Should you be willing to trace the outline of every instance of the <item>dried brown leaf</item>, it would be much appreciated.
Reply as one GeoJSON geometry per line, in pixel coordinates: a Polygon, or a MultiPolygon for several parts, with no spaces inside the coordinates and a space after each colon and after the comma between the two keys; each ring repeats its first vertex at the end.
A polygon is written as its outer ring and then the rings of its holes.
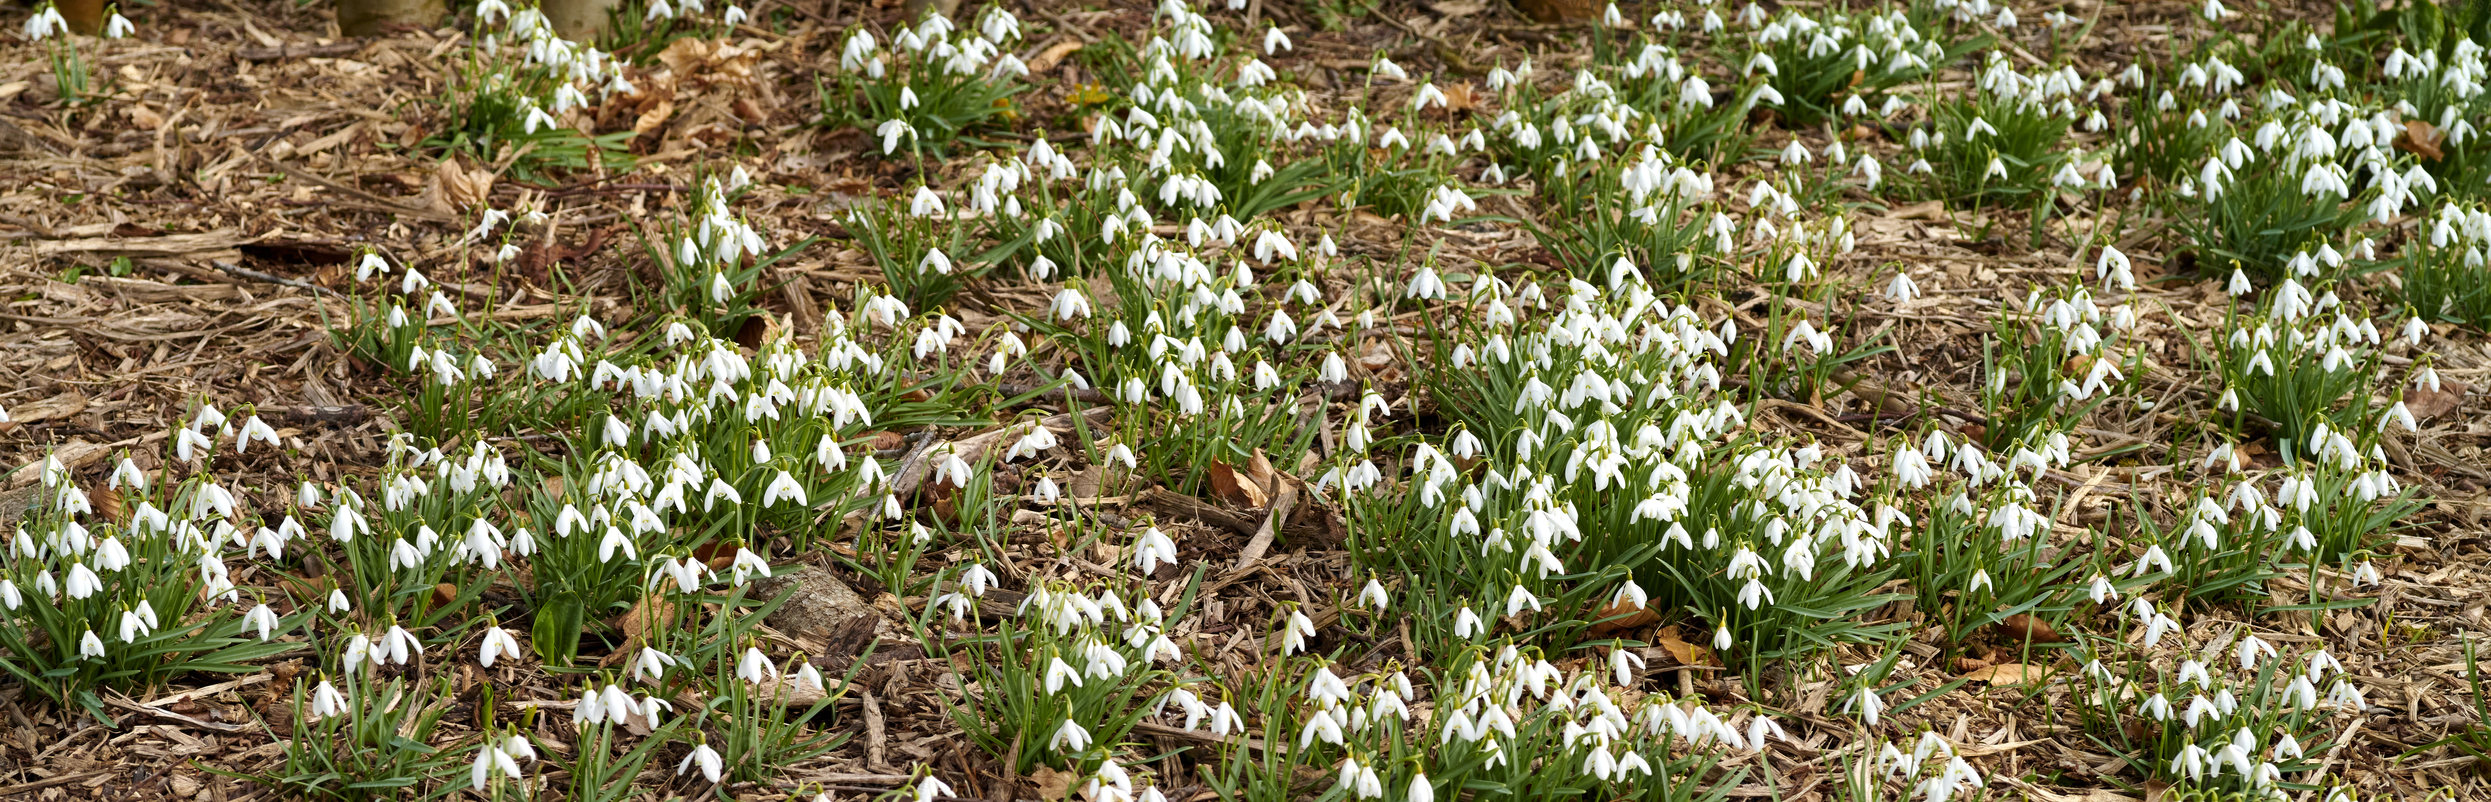
{"type": "Polygon", "coordinates": [[[2437,161],[2445,157],[2440,145],[2445,135],[2430,123],[2422,120],[2406,120],[2403,131],[2394,142],[2395,148],[2412,153],[2427,161],[2437,161]]]}
{"type": "Polygon", "coordinates": [[[1080,775],[1074,773],[1041,766],[1028,778],[1040,800],[1058,800],[1067,799],[1076,781],[1080,779],[1080,775]]]}
{"type": "Polygon", "coordinates": [[[647,636],[671,620],[673,616],[673,603],[658,594],[648,594],[627,611],[618,622],[618,628],[626,635],[627,643],[617,652],[634,652],[647,641],[647,636]]]}
{"type": "Polygon", "coordinates": [[[1591,637],[1608,637],[1627,631],[1657,623],[1661,617],[1647,606],[1638,607],[1629,600],[1622,599],[1595,612],[1592,617],[1593,623],[1589,631],[1591,637]]]}
{"type": "Polygon", "coordinates": [[[1262,488],[1267,496],[1278,491],[1280,476],[1267,456],[1262,449],[1257,448],[1247,466],[1246,477],[1253,484],[1262,488]]]}
{"type": "Polygon", "coordinates": [[[117,524],[126,522],[127,512],[121,491],[111,487],[97,487],[88,492],[89,501],[94,513],[106,520],[117,524]]]}
{"type": "Polygon", "coordinates": [[[1250,508],[1262,508],[1268,500],[1263,488],[1255,483],[1247,476],[1224,462],[1213,462],[1209,470],[1210,485],[1214,497],[1226,502],[1250,508]]]}
{"type": "Polygon", "coordinates": [[[1687,642],[1680,635],[1676,625],[1660,628],[1653,641],[1681,665],[1693,667],[1706,667],[1723,665],[1708,645],[1687,642]]]}
{"type": "Polygon", "coordinates": [[[2408,390],[2403,399],[2409,412],[2419,421],[2431,421],[2456,412],[2462,405],[2463,397],[2471,388],[2466,382],[2443,378],[2439,389],[2417,388],[2408,390]]]}
{"type": "Polygon", "coordinates": [[[451,211],[470,209],[487,202],[494,182],[493,174],[480,168],[472,170],[461,165],[459,159],[444,159],[435,168],[430,189],[437,204],[451,211]]]}
{"type": "Polygon", "coordinates": [[[1963,675],[1963,679],[1976,682],[1986,682],[1996,685],[2018,685],[2041,681],[2046,671],[2041,667],[2018,663],[2003,663],[1980,668],[1963,675]]]}
{"type": "Polygon", "coordinates": [[[2060,643],[2068,640],[2045,621],[2028,614],[2017,614],[2006,618],[1994,625],[1993,630],[2002,640],[2018,643],[2060,643]]]}
{"type": "Polygon", "coordinates": [[[1032,75],[1044,74],[1051,71],[1066,57],[1084,47],[1084,43],[1077,40],[1068,40],[1049,47],[1028,61],[1026,65],[1032,75]]]}

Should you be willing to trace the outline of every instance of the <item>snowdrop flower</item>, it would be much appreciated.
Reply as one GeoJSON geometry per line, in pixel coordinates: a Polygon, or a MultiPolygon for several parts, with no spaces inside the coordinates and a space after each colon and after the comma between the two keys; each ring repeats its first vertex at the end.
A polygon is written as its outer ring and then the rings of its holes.
{"type": "Polygon", "coordinates": [[[739,660],[737,674],[739,678],[750,684],[760,684],[776,679],[779,675],[779,669],[757,647],[748,647],[739,660]]]}
{"type": "Polygon", "coordinates": [[[1357,598],[1357,603],[1363,608],[1380,612],[1386,610],[1389,605],[1389,597],[1385,589],[1376,578],[1371,577],[1362,589],[1357,598]]]}
{"type": "Polygon", "coordinates": [[[704,741],[696,745],[693,751],[678,764],[677,775],[681,775],[697,764],[703,778],[713,784],[720,782],[722,774],[722,760],[720,755],[704,741]]]}
{"type": "Polygon", "coordinates": [[[877,136],[881,139],[883,154],[888,155],[894,152],[898,144],[903,137],[914,139],[916,133],[912,126],[902,120],[894,119],[881,123],[876,130],[877,136]]]}
{"type": "Polygon", "coordinates": [[[1873,688],[1863,685],[1845,704],[1843,710],[1847,712],[1856,710],[1869,727],[1875,727],[1884,708],[1884,704],[1875,693],[1873,688]]]}
{"type": "Polygon", "coordinates": [[[517,642],[510,632],[497,626],[488,626],[480,648],[479,661],[483,667],[490,668],[498,658],[505,656],[516,658],[520,657],[521,653],[517,642]]]}
{"type": "Polygon", "coordinates": [[[102,33],[103,38],[110,40],[122,39],[133,33],[135,28],[132,22],[116,10],[106,21],[102,33]]]}
{"type": "Polygon", "coordinates": [[[2098,279],[2103,281],[2106,287],[2114,286],[2121,290],[2132,290],[2136,287],[2130,260],[2116,248],[2105,244],[2097,258],[2096,270],[2098,279]]]}
{"type": "Polygon", "coordinates": [[[1175,543],[1156,526],[1146,528],[1136,544],[1135,555],[1135,566],[1146,576],[1155,573],[1156,568],[1163,563],[1173,563],[1177,560],[1175,543]]]}
{"type": "Polygon", "coordinates": [[[29,17],[23,29],[29,39],[38,41],[48,38],[56,33],[65,31],[69,28],[66,20],[52,4],[45,4],[40,10],[29,17]]]}
{"type": "Polygon", "coordinates": [[[936,799],[954,796],[954,788],[929,774],[919,782],[914,791],[914,802],[932,802],[936,799]]]}
{"type": "Polygon", "coordinates": [[[338,715],[346,710],[347,699],[324,676],[314,690],[310,712],[313,719],[323,719],[338,715]]]}
{"type": "Polygon", "coordinates": [[[512,781],[521,780],[522,773],[515,759],[498,745],[488,742],[480,748],[471,770],[471,789],[482,793],[494,774],[498,772],[512,781]]]}
{"type": "Polygon", "coordinates": [[[377,652],[389,662],[401,665],[407,665],[413,656],[421,655],[424,650],[420,640],[402,627],[393,623],[376,646],[377,652]]]}
{"type": "MultiPolygon", "coordinates": [[[[1092,743],[1092,735],[1086,730],[1068,717],[1050,738],[1049,748],[1060,753],[1076,753],[1086,749],[1092,743]]],[[[1318,717],[1329,721],[1329,717],[1318,717]]]]}
{"type": "Polygon", "coordinates": [[[676,658],[664,652],[645,645],[634,660],[631,673],[634,678],[644,682],[648,682],[662,679],[667,668],[677,664],[676,658]]]}
{"type": "Polygon", "coordinates": [[[1893,279],[1887,286],[1884,293],[1885,297],[1899,305],[1908,304],[1920,295],[1920,290],[1907,273],[1898,270],[1893,279]]]}
{"type": "Polygon", "coordinates": [[[1527,609],[1537,612],[1543,609],[1542,601],[1518,583],[1509,594],[1506,603],[1506,616],[1510,617],[1519,615],[1522,610],[1527,609]]]}
{"type": "Polygon", "coordinates": [[[807,495],[804,489],[787,470],[778,470],[776,476],[766,488],[760,505],[765,508],[776,507],[781,500],[790,501],[801,507],[808,504],[807,495]]]}
{"type": "Polygon", "coordinates": [[[1284,655],[1290,655],[1306,650],[1306,638],[1318,633],[1313,621],[1300,610],[1293,608],[1284,624],[1282,643],[1284,655]]]}

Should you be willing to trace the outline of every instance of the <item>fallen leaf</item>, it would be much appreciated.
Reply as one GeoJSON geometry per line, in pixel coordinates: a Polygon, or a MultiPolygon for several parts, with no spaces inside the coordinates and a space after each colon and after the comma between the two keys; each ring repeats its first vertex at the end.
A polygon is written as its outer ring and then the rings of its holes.
{"type": "Polygon", "coordinates": [[[692,557],[712,571],[723,571],[732,565],[735,557],[736,549],[725,542],[714,540],[693,549],[692,557]]]}
{"type": "Polygon", "coordinates": [[[2445,157],[2439,145],[2444,136],[2431,123],[2421,120],[2406,120],[2403,131],[2394,142],[2394,147],[2414,154],[2427,161],[2437,161],[2445,157]]]}
{"type": "Polygon", "coordinates": [[[1986,682],[1996,685],[2019,685],[2040,681],[2046,673],[2042,667],[2016,663],[2005,663],[1980,668],[1963,675],[1964,680],[1979,682],[1986,682]]]}
{"type": "Polygon", "coordinates": [[[1471,83],[1464,81],[1444,85],[1441,89],[1446,98],[1444,106],[1448,114],[1458,114],[1472,112],[1480,106],[1480,97],[1471,83]]]}
{"type": "Polygon", "coordinates": [[[95,513],[105,520],[118,524],[124,522],[127,512],[121,492],[111,487],[102,487],[91,490],[88,494],[90,505],[95,513]]]}
{"type": "Polygon", "coordinates": [[[2464,382],[2452,379],[2442,378],[2440,389],[2416,388],[2406,391],[2404,402],[2417,421],[2426,422],[2451,414],[2461,407],[2464,395],[2472,388],[2464,382]]]}
{"type": "Polygon", "coordinates": [[[1247,478],[1253,484],[1263,489],[1267,496],[1278,492],[1280,478],[1264,450],[1257,448],[1247,466],[1247,478]]]}
{"type": "Polygon", "coordinates": [[[1049,47],[1028,61],[1026,65],[1032,75],[1043,74],[1051,71],[1066,57],[1084,47],[1084,43],[1077,40],[1068,40],[1049,47]]]}
{"type": "Polygon", "coordinates": [[[1249,508],[1259,509],[1265,506],[1268,500],[1263,488],[1224,462],[1212,462],[1209,471],[1210,486],[1215,498],[1249,508]]]}
{"type": "Polygon", "coordinates": [[[747,318],[738,328],[734,338],[738,345],[750,351],[758,352],[762,345],[775,339],[779,328],[773,315],[764,312],[747,318]]]}
{"type": "MultiPolygon", "coordinates": [[[[58,461],[67,472],[74,474],[100,462],[109,454],[109,447],[81,440],[73,440],[51,449],[48,457],[58,461]]],[[[18,468],[7,477],[7,486],[20,486],[32,484],[40,478],[46,460],[38,458],[18,468]]]]}
{"type": "Polygon", "coordinates": [[[2006,618],[1994,625],[1994,631],[2003,640],[2019,643],[2059,643],[2068,640],[2045,621],[2028,614],[2017,614],[2006,618]]]}
{"type": "Polygon", "coordinates": [[[1080,776],[1074,773],[1041,766],[1028,778],[1040,800],[1059,800],[1068,798],[1071,789],[1080,776]]]}
{"type": "Polygon", "coordinates": [[[631,127],[636,136],[645,135],[661,127],[674,115],[674,105],[671,98],[661,98],[651,107],[637,116],[631,127]]]}
{"type": "Polygon", "coordinates": [[[1476,0],[1449,0],[1445,2],[1430,3],[1430,8],[1437,13],[1448,18],[1456,18],[1480,13],[1486,10],[1487,3],[1476,0]]]}
{"type": "Polygon", "coordinates": [[[672,618],[673,605],[659,594],[646,594],[623,615],[618,623],[618,628],[625,634],[627,641],[624,648],[616,649],[617,653],[634,652],[647,641],[646,636],[672,618]]]}
{"type": "Polygon", "coordinates": [[[482,169],[470,170],[462,166],[459,159],[445,159],[436,166],[432,179],[434,197],[442,207],[455,211],[473,208],[488,201],[494,180],[491,173],[482,169]]]}
{"type": "Polygon", "coordinates": [[[1653,641],[1681,665],[1693,667],[1709,667],[1722,665],[1711,649],[1703,644],[1689,643],[1682,639],[1675,624],[1659,629],[1653,641]]]}
{"type": "Polygon", "coordinates": [[[1592,615],[1593,623],[1589,631],[1591,637],[1609,637],[1621,632],[1657,623],[1660,617],[1648,606],[1639,607],[1626,599],[1619,599],[1614,603],[1600,610],[1592,615]]]}

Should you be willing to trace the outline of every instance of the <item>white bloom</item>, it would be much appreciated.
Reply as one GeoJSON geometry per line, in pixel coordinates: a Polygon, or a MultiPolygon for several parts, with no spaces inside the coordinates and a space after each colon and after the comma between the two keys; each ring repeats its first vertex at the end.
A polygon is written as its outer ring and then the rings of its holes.
{"type": "Polygon", "coordinates": [[[681,775],[697,764],[702,776],[710,783],[717,783],[721,780],[722,764],[721,756],[705,742],[697,745],[692,752],[678,764],[677,774],[681,775]]]}

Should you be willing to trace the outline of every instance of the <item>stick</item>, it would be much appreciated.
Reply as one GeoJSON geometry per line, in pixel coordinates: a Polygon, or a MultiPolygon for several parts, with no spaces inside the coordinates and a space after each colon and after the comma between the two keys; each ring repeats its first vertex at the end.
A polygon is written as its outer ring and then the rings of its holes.
{"type": "Polygon", "coordinates": [[[231,275],[251,280],[297,288],[334,297],[344,297],[340,293],[302,280],[289,278],[254,270],[223,261],[210,261],[211,265],[231,275]]]}

